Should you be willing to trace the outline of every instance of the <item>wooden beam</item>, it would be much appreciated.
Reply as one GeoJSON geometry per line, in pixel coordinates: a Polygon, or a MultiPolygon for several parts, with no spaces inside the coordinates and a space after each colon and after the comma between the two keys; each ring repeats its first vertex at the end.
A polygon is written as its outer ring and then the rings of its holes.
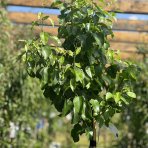
{"type": "MultiPolygon", "coordinates": [[[[110,7],[105,8],[108,10],[117,11],[119,10],[124,12],[137,13],[148,13],[148,1],[146,0],[117,0],[117,2],[112,4],[112,6],[110,7]]],[[[50,7],[52,3],[55,0],[10,0],[9,3],[11,5],[29,6],[42,7],[50,7]]],[[[99,3],[98,0],[95,1],[98,3],[99,3]]]]}
{"type": "Polygon", "coordinates": [[[122,19],[118,19],[117,22],[114,23],[113,28],[113,29],[118,30],[135,31],[137,31],[148,32],[148,21],[146,20],[130,20],[122,19]]]}
{"type": "Polygon", "coordinates": [[[114,3],[110,6],[112,7],[108,7],[107,10],[118,11],[118,10],[122,12],[131,13],[143,13],[141,14],[146,13],[147,15],[148,11],[148,1],[146,0],[116,0],[118,1],[114,3]]]}
{"type": "Polygon", "coordinates": [[[58,32],[58,28],[56,27],[45,27],[45,26],[42,28],[39,26],[35,26],[34,28],[34,32],[38,34],[39,33],[42,31],[43,28],[44,33],[45,32],[47,32],[53,35],[57,36],[58,32]]]}
{"type": "Polygon", "coordinates": [[[28,6],[41,7],[47,6],[45,7],[50,7],[51,5],[54,1],[55,0],[12,0],[8,1],[8,4],[11,5],[28,6]]]}
{"type": "MultiPolygon", "coordinates": [[[[135,31],[137,31],[148,32],[148,21],[146,20],[147,21],[141,20],[125,20],[119,19],[115,24],[114,22],[113,29],[118,30],[135,31]]],[[[31,13],[27,12],[29,13],[15,12],[9,12],[8,14],[8,18],[12,21],[18,23],[28,23],[28,24],[32,23],[32,22],[37,20],[37,14],[31,13]]],[[[55,25],[59,25],[58,21],[58,17],[59,16],[55,15],[49,14],[51,15],[47,15],[54,21],[55,25]]],[[[49,19],[48,19],[43,22],[44,25],[51,25],[51,23],[49,19]]]]}
{"type": "Polygon", "coordinates": [[[138,44],[129,43],[123,42],[110,42],[111,48],[115,50],[120,50],[122,52],[132,53],[139,52],[137,50],[138,44]]]}
{"type": "Polygon", "coordinates": [[[147,43],[148,39],[148,33],[142,32],[143,33],[137,32],[123,31],[115,31],[114,34],[115,35],[113,39],[110,40],[115,41],[122,42],[137,43],[147,43]]]}
{"type": "MultiPolygon", "coordinates": [[[[30,24],[34,21],[37,21],[38,19],[38,14],[31,13],[27,12],[29,13],[15,12],[9,12],[8,14],[8,18],[12,21],[16,23],[20,23],[24,24],[28,23],[26,24],[30,24]]],[[[54,22],[55,25],[59,25],[58,20],[58,16],[56,15],[49,14],[51,15],[48,15],[54,22]]],[[[48,25],[50,26],[52,25],[50,19],[48,19],[43,22],[44,25],[48,25]]],[[[46,16],[45,14],[44,16],[46,16]]]]}
{"type": "MultiPolygon", "coordinates": [[[[147,43],[148,39],[148,33],[142,32],[143,33],[135,32],[121,31],[121,32],[119,31],[115,31],[114,33],[115,37],[112,39],[110,38],[111,41],[116,42],[121,42],[136,43],[147,43]]],[[[58,31],[58,27],[53,28],[51,27],[43,27],[44,31],[47,32],[48,32],[54,35],[57,35],[58,31]]],[[[41,31],[41,27],[35,27],[36,31],[39,32],[41,31]]]]}
{"type": "Polygon", "coordinates": [[[139,60],[137,61],[142,61],[143,57],[143,56],[137,53],[132,53],[122,52],[120,53],[121,59],[125,59],[125,60],[127,59],[135,61],[139,60]]]}
{"type": "MultiPolygon", "coordinates": [[[[137,48],[135,48],[139,45],[137,44],[128,43],[118,42],[110,42],[111,44],[111,48],[115,50],[119,50],[120,51],[120,55],[122,59],[126,59],[137,60],[142,60],[143,57],[141,53],[140,55],[137,51],[137,48]]],[[[51,28],[44,28],[44,31],[51,32],[54,30],[53,34],[54,33],[55,33],[55,35],[57,30],[54,28],[55,29],[51,28]]],[[[35,33],[39,33],[41,30],[41,28],[37,27],[35,27],[35,33]]],[[[57,44],[53,41],[51,42],[50,40],[50,43],[54,46],[57,44]]]]}

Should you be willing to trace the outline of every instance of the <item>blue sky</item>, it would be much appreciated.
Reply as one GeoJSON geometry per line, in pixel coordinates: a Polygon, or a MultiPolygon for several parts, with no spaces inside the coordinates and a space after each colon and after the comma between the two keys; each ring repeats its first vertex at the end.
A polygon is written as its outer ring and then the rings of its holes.
{"type": "MultiPolygon", "coordinates": [[[[8,6],[7,9],[8,11],[13,12],[30,12],[35,13],[42,12],[46,14],[60,14],[60,11],[57,9],[42,8],[26,7],[20,6],[22,7],[18,6],[8,6]]],[[[147,20],[148,22],[148,15],[144,14],[129,14],[117,13],[117,16],[116,14],[117,19],[124,19],[139,20],[147,20]]]]}

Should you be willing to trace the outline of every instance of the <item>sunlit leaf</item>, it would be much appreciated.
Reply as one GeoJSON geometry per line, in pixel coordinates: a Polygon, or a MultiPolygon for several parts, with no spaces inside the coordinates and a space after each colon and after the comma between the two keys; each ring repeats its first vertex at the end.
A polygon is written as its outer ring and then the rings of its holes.
{"type": "Polygon", "coordinates": [[[48,43],[49,39],[49,34],[45,32],[41,32],[40,35],[41,40],[44,45],[46,45],[48,43]]]}
{"type": "Polygon", "coordinates": [[[89,77],[92,78],[92,75],[90,67],[86,67],[85,70],[89,77]]]}
{"type": "Polygon", "coordinates": [[[132,92],[127,92],[127,95],[132,98],[136,98],[136,94],[132,92]]]}

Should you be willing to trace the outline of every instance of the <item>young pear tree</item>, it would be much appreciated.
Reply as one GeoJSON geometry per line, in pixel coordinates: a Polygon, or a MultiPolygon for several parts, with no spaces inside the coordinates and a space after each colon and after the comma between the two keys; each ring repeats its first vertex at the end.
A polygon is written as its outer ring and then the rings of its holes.
{"type": "MultiPolygon", "coordinates": [[[[79,135],[85,133],[89,136],[90,142],[90,147],[96,147],[96,124],[101,128],[104,125],[108,127],[111,119],[114,114],[122,111],[129,102],[137,96],[133,93],[132,82],[136,80],[135,75],[136,66],[129,62],[123,61],[119,58],[118,54],[110,47],[109,39],[114,36],[112,30],[112,22],[114,15],[105,11],[93,1],[83,0],[74,0],[69,3],[58,1],[52,4],[55,7],[59,7],[61,12],[59,19],[58,35],[54,36],[44,31],[41,32],[39,38],[27,41],[25,46],[26,54],[26,62],[28,74],[32,77],[37,77],[41,83],[41,88],[45,97],[49,98],[62,117],[71,113],[72,117],[71,121],[73,128],[71,132],[74,142],[79,142],[79,135]],[[54,41],[58,42],[54,46],[50,43],[54,41]]],[[[48,17],[40,17],[41,20],[45,20],[48,17]]]]}

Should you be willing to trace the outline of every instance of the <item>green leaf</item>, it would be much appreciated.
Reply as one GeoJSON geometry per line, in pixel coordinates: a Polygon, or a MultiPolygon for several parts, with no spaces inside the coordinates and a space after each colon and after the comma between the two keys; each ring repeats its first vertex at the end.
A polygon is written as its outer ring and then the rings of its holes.
{"type": "Polygon", "coordinates": [[[91,30],[90,29],[90,23],[87,23],[85,27],[86,27],[87,31],[91,30]]]}
{"type": "Polygon", "coordinates": [[[60,0],[57,0],[51,4],[51,7],[58,7],[63,4],[60,0]]]}
{"type": "Polygon", "coordinates": [[[66,100],[64,104],[64,107],[62,111],[62,115],[65,116],[69,113],[70,113],[71,109],[72,111],[73,106],[73,102],[70,100],[66,100]]]}
{"type": "Polygon", "coordinates": [[[56,97],[54,98],[54,97],[52,97],[53,98],[53,103],[55,107],[58,112],[62,112],[64,106],[64,99],[63,98],[62,99],[61,96],[56,94],[56,97]],[[56,98],[56,99],[55,99],[56,98]]]}
{"type": "Polygon", "coordinates": [[[71,135],[74,141],[74,142],[78,142],[79,140],[79,135],[81,135],[84,131],[83,127],[79,124],[75,124],[71,132],[71,135]]]}
{"type": "Polygon", "coordinates": [[[101,101],[100,104],[100,106],[105,106],[106,102],[105,104],[105,101],[101,101]]]}
{"type": "Polygon", "coordinates": [[[127,92],[127,95],[132,98],[136,98],[136,94],[132,92],[127,92]]]}
{"type": "Polygon", "coordinates": [[[65,60],[64,56],[61,56],[59,59],[59,63],[62,65],[63,64],[65,60]]]}
{"type": "Polygon", "coordinates": [[[85,70],[89,77],[92,78],[92,75],[90,67],[86,67],[85,70]]]}
{"type": "Polygon", "coordinates": [[[100,47],[102,47],[104,43],[104,37],[102,33],[94,33],[92,34],[97,43],[100,47]]]}
{"type": "Polygon", "coordinates": [[[44,58],[45,59],[49,58],[50,54],[51,56],[51,51],[50,46],[46,46],[42,48],[42,54],[44,58]]]}
{"type": "Polygon", "coordinates": [[[80,120],[80,115],[77,113],[76,112],[74,109],[72,119],[72,124],[77,124],[80,120]]]}
{"type": "Polygon", "coordinates": [[[86,105],[84,101],[82,111],[82,115],[81,116],[83,120],[86,120],[87,116],[86,118],[86,105]]]}
{"type": "Polygon", "coordinates": [[[129,105],[129,102],[123,97],[121,97],[121,100],[127,105],[129,105]]]}
{"type": "Polygon", "coordinates": [[[55,71],[52,76],[53,77],[52,80],[53,78],[52,84],[54,85],[58,84],[58,73],[59,72],[55,71]]]}
{"type": "Polygon", "coordinates": [[[81,47],[80,47],[78,48],[77,48],[75,52],[77,56],[81,51],[81,47]]]}
{"type": "Polygon", "coordinates": [[[38,13],[38,18],[39,20],[42,19],[43,15],[43,13],[41,12],[38,13]]]}
{"type": "Polygon", "coordinates": [[[91,127],[87,127],[85,130],[86,135],[88,139],[92,139],[93,135],[93,129],[91,127]]]}
{"type": "Polygon", "coordinates": [[[67,53],[69,56],[73,57],[74,53],[70,50],[68,50],[67,53]]]}
{"type": "Polygon", "coordinates": [[[50,98],[52,101],[52,97],[55,98],[56,96],[56,95],[52,88],[47,85],[46,85],[41,89],[44,89],[44,92],[43,93],[46,98],[50,98]]]}
{"type": "Polygon", "coordinates": [[[86,86],[87,89],[89,89],[91,84],[90,81],[86,86]]]}
{"type": "Polygon", "coordinates": [[[76,82],[80,81],[82,84],[85,76],[83,70],[79,68],[75,67],[74,70],[76,78],[76,82]]]}
{"type": "Polygon", "coordinates": [[[42,17],[42,19],[43,21],[48,19],[49,17],[50,16],[46,16],[42,17]]]}
{"type": "Polygon", "coordinates": [[[109,112],[110,117],[114,117],[113,116],[115,113],[115,109],[113,108],[109,108],[108,114],[109,112]]]}
{"type": "MultiPolygon", "coordinates": [[[[94,13],[95,12],[91,9],[87,9],[88,15],[93,15],[94,13]]],[[[86,23],[89,24],[91,23],[86,23]]]]}
{"type": "Polygon", "coordinates": [[[100,111],[100,105],[98,101],[97,100],[91,99],[90,102],[91,106],[92,105],[94,112],[94,116],[97,116],[100,111]]]}
{"type": "Polygon", "coordinates": [[[34,78],[36,75],[32,69],[28,68],[27,71],[27,72],[29,76],[34,78]]]}
{"type": "Polygon", "coordinates": [[[38,21],[34,21],[33,20],[31,29],[35,28],[33,27],[35,26],[39,26],[40,25],[38,21]]]}
{"type": "Polygon", "coordinates": [[[55,36],[49,36],[49,40],[50,39],[54,41],[60,46],[61,46],[61,42],[59,38],[55,36]]]}
{"type": "Polygon", "coordinates": [[[111,78],[116,78],[117,70],[118,72],[119,68],[118,65],[114,65],[116,64],[109,66],[107,69],[107,74],[111,76],[111,78]]]}
{"type": "Polygon", "coordinates": [[[70,82],[70,87],[73,92],[74,92],[74,91],[76,87],[76,83],[75,79],[71,79],[70,82]]]}
{"type": "Polygon", "coordinates": [[[49,76],[48,75],[48,67],[45,67],[43,70],[43,79],[44,83],[48,83],[49,76]]]}
{"type": "Polygon", "coordinates": [[[47,18],[49,19],[52,26],[54,27],[54,22],[51,18],[47,18]]]}
{"type": "Polygon", "coordinates": [[[74,107],[73,115],[72,122],[74,124],[78,123],[80,120],[81,115],[83,106],[83,97],[79,96],[76,96],[73,101],[74,107]]]}
{"type": "Polygon", "coordinates": [[[78,114],[81,112],[83,105],[83,97],[81,96],[76,96],[73,101],[75,113],[79,113],[78,114]]]}
{"type": "Polygon", "coordinates": [[[99,123],[99,127],[101,128],[102,127],[104,123],[104,118],[103,120],[102,116],[98,116],[96,117],[95,117],[98,123],[99,123]]]}
{"type": "Polygon", "coordinates": [[[121,98],[122,97],[120,92],[116,92],[114,96],[114,99],[117,104],[120,100],[121,98]]]}
{"type": "Polygon", "coordinates": [[[73,115],[72,122],[74,124],[78,123],[80,119],[81,113],[83,106],[83,97],[77,96],[76,96],[73,101],[74,107],[73,115]]]}
{"type": "Polygon", "coordinates": [[[40,34],[41,42],[44,44],[42,45],[46,45],[48,42],[49,38],[49,34],[45,32],[41,32],[40,34]]]}
{"type": "Polygon", "coordinates": [[[107,121],[111,118],[110,117],[109,112],[110,111],[106,110],[103,115],[103,116],[106,122],[107,121]]]}
{"type": "Polygon", "coordinates": [[[109,92],[107,92],[106,95],[106,100],[108,100],[112,98],[113,98],[113,94],[109,92]]]}
{"type": "Polygon", "coordinates": [[[75,67],[76,65],[78,68],[82,68],[81,67],[80,63],[75,63],[75,67]]]}

